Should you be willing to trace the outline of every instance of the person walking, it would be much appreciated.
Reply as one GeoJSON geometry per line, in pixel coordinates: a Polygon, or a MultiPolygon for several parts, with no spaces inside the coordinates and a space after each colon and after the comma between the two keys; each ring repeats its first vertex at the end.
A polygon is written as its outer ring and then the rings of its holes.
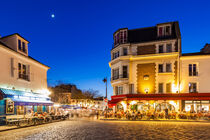
{"type": "Polygon", "coordinates": [[[165,111],[165,118],[168,119],[169,119],[168,116],[168,108],[166,108],[165,111]]]}

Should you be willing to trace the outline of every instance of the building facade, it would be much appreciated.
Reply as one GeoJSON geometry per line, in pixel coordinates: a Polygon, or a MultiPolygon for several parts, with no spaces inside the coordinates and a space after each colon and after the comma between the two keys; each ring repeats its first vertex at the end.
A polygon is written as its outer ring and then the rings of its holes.
{"type": "Polygon", "coordinates": [[[166,108],[173,110],[200,111],[202,110],[209,111],[210,91],[210,87],[208,83],[210,79],[210,64],[209,66],[210,58],[210,45],[206,44],[204,48],[200,52],[194,53],[182,54],[181,35],[178,22],[169,22],[167,23],[162,23],[152,27],[130,30],[126,28],[120,29],[113,34],[114,42],[111,52],[111,60],[109,64],[111,68],[111,83],[113,87],[113,95],[109,104],[109,106],[115,109],[121,109],[125,110],[129,109],[140,110],[146,110],[150,108],[153,108],[157,110],[162,110],[166,108]]]}
{"type": "Polygon", "coordinates": [[[48,111],[52,103],[48,97],[49,93],[47,86],[47,72],[49,67],[39,62],[28,55],[29,46],[28,45],[29,41],[28,41],[17,33],[10,35],[0,38],[0,98],[1,96],[0,105],[0,115],[22,115],[32,111],[37,112],[41,112],[48,111]]]}

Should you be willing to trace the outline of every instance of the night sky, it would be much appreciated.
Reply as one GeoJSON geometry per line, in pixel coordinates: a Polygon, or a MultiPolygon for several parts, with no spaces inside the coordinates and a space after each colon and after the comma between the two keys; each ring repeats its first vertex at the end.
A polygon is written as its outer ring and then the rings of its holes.
{"type": "Polygon", "coordinates": [[[3,36],[14,33],[19,33],[32,43],[29,44],[29,55],[43,63],[51,67],[51,68],[48,72],[48,82],[52,85],[59,81],[76,84],[81,89],[90,89],[99,90],[100,95],[105,95],[105,85],[102,81],[103,78],[107,76],[109,80],[108,86],[109,98],[112,94],[112,88],[110,82],[110,69],[108,63],[110,60],[110,51],[112,46],[113,40],[112,36],[113,32],[119,28],[127,27],[130,29],[145,27],[154,26],[158,23],[173,21],[179,21],[182,38],[182,48],[184,53],[189,52],[194,52],[199,51],[206,43],[210,43],[210,10],[209,8],[210,2],[206,1],[195,1],[191,0],[183,2],[184,0],[174,2],[166,0],[152,1],[147,0],[143,1],[139,0],[135,1],[127,0],[121,0],[117,1],[113,0],[88,0],[84,1],[76,0],[33,0],[7,1],[1,1],[0,15],[0,35],[3,36]],[[55,17],[52,18],[53,13],[55,17]]]}

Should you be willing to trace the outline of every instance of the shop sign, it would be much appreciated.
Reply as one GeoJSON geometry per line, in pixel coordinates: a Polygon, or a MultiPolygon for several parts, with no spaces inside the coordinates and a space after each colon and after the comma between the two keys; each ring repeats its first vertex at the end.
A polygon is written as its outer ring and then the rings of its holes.
{"type": "Polygon", "coordinates": [[[11,99],[7,99],[6,102],[6,114],[14,114],[14,103],[11,99]]]}

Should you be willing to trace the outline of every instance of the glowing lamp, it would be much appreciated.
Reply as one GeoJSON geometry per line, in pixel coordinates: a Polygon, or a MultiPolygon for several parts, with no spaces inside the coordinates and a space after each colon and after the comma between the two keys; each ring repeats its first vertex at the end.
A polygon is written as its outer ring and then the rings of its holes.
{"type": "Polygon", "coordinates": [[[144,90],[146,94],[147,93],[149,92],[149,88],[145,88],[144,90]]]}

